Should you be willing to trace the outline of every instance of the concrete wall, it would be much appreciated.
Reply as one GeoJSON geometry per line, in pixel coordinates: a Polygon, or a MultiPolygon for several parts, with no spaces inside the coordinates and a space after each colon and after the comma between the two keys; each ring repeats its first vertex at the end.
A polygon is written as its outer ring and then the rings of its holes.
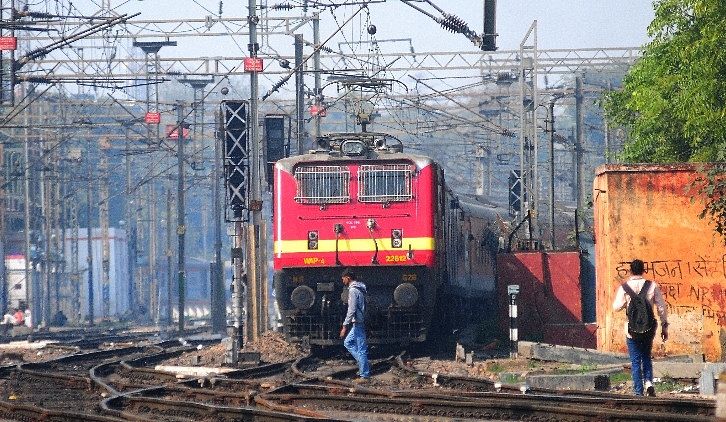
{"type": "Polygon", "coordinates": [[[687,188],[696,177],[697,165],[684,164],[680,165],[608,165],[597,168],[593,194],[596,262],[597,332],[598,348],[608,351],[626,352],[624,325],[626,320],[625,311],[614,313],[611,307],[617,287],[628,278],[629,261],[638,257],[646,263],[646,277],[659,283],[669,308],[670,338],[664,345],[657,336],[653,355],[674,354],[703,354],[709,362],[723,360],[724,328],[726,324],[726,249],[721,238],[715,235],[707,221],[697,217],[704,207],[699,200],[692,201],[687,188]]]}
{"type": "Polygon", "coordinates": [[[576,252],[538,252],[501,253],[497,258],[498,280],[498,293],[500,329],[506,332],[509,328],[509,297],[507,291],[508,285],[519,285],[519,293],[516,300],[518,311],[517,326],[520,340],[541,341],[553,344],[589,348],[595,348],[594,327],[583,322],[581,271],[580,253],[576,252]]]}

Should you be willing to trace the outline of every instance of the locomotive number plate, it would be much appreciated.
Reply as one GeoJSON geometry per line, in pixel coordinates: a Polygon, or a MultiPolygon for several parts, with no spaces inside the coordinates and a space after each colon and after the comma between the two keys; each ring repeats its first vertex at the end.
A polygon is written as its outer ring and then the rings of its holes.
{"type": "Polygon", "coordinates": [[[407,256],[405,255],[389,255],[385,257],[385,259],[386,263],[405,262],[407,261],[407,256]]]}

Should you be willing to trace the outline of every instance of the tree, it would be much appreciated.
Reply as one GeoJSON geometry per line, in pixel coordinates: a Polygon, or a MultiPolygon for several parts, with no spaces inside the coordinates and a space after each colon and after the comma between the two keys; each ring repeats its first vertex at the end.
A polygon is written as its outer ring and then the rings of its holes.
{"type": "Polygon", "coordinates": [[[715,225],[715,230],[726,240],[726,177],[726,101],[726,3],[720,0],[658,0],[654,2],[655,17],[647,29],[652,41],[643,47],[643,56],[631,69],[623,82],[623,89],[606,95],[604,106],[607,118],[612,122],[628,129],[628,138],[617,158],[624,162],[672,163],[677,162],[711,162],[694,183],[694,191],[705,205],[700,217],[710,219],[715,225]]]}

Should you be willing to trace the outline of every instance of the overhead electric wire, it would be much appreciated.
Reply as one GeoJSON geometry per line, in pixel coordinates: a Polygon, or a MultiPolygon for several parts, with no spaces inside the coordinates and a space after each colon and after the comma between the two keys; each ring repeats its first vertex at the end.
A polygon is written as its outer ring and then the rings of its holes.
{"type": "Polygon", "coordinates": [[[265,94],[263,96],[260,100],[264,101],[271,95],[275,92],[289,80],[301,67],[305,65],[310,58],[317,52],[331,39],[351,20],[364,8],[360,7],[343,25],[344,26],[339,26],[327,39],[320,43],[311,54],[304,58],[303,59],[300,64],[293,69],[276,84],[265,94]]]}
{"type": "MultiPolygon", "coordinates": [[[[463,108],[463,109],[472,113],[483,119],[486,122],[490,124],[497,129],[489,129],[503,135],[513,137],[514,133],[510,130],[502,127],[488,119],[484,117],[477,111],[471,109],[471,107],[465,105],[454,99],[448,94],[443,94],[447,99],[463,108]]],[[[431,90],[436,91],[433,87],[421,81],[418,81],[414,76],[409,76],[413,79],[422,84],[431,90]]]]}

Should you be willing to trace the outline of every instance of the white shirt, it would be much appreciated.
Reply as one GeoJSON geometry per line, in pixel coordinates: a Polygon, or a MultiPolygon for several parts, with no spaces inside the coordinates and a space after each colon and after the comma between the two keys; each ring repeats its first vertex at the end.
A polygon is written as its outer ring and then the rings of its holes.
{"type": "MultiPolygon", "coordinates": [[[[658,316],[662,324],[667,322],[667,305],[660,289],[657,283],[651,280],[649,291],[646,294],[646,299],[651,305],[655,305],[658,316]]],[[[625,291],[621,285],[618,289],[613,304],[613,311],[619,311],[625,309],[630,300],[630,296],[625,291]]],[[[626,282],[635,293],[639,294],[646,280],[640,275],[634,275],[626,282]]],[[[625,326],[625,332],[628,333],[627,320],[625,326]]],[[[628,338],[631,335],[627,334],[628,338]]]]}

